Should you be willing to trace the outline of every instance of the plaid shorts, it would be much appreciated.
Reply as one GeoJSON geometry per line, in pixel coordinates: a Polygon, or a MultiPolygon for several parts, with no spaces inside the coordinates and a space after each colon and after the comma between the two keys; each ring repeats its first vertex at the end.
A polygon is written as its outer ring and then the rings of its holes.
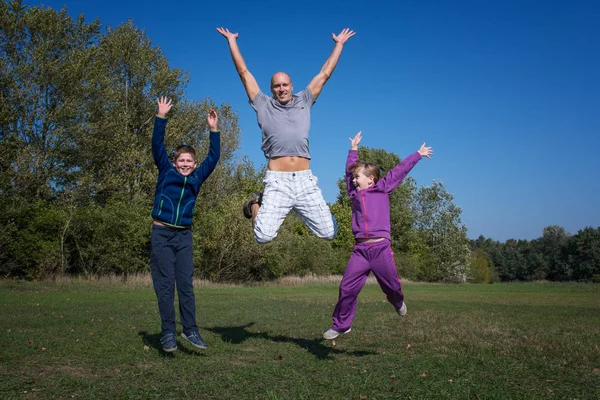
{"type": "Polygon", "coordinates": [[[318,178],[312,174],[311,169],[297,172],[281,172],[267,170],[264,181],[265,185],[260,208],[254,223],[254,235],[257,243],[267,243],[275,238],[280,227],[288,213],[293,209],[312,232],[318,237],[330,240],[334,238],[337,232],[337,224],[318,186],[318,178]]]}

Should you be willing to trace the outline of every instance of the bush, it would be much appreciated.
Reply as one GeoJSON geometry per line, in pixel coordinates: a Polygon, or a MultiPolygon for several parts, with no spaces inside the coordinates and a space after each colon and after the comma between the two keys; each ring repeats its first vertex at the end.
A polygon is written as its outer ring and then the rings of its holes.
{"type": "Polygon", "coordinates": [[[490,271],[493,267],[490,257],[482,249],[476,249],[471,251],[470,262],[467,277],[468,282],[473,283],[490,283],[490,271]]]}
{"type": "Polygon", "coordinates": [[[116,274],[118,275],[146,271],[148,270],[150,250],[150,234],[152,221],[150,215],[151,205],[144,203],[129,202],[124,200],[112,200],[102,207],[91,203],[76,210],[67,237],[67,241],[69,248],[69,263],[67,271],[73,274],[83,273],[93,275],[116,274]]]}
{"type": "Polygon", "coordinates": [[[264,251],[255,241],[252,230],[252,225],[241,213],[241,205],[245,199],[245,195],[239,194],[224,198],[216,207],[196,213],[194,233],[195,240],[194,261],[197,274],[201,277],[213,281],[242,281],[261,280],[272,276],[269,272],[263,270],[261,259],[264,251]]]}
{"type": "Polygon", "coordinates": [[[57,205],[43,201],[32,203],[17,203],[8,205],[2,213],[0,241],[3,250],[0,251],[1,269],[3,275],[9,277],[18,277],[30,279],[37,279],[44,276],[61,272],[61,257],[60,236],[61,228],[65,222],[65,214],[57,205]]]}

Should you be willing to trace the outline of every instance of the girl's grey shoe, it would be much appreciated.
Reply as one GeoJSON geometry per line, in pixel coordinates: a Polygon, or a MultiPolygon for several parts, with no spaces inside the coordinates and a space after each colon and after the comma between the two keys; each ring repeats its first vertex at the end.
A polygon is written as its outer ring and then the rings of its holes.
{"type": "Polygon", "coordinates": [[[349,329],[343,332],[339,332],[332,329],[330,329],[323,334],[323,337],[328,340],[331,340],[336,338],[341,334],[345,334],[350,332],[351,330],[351,328],[349,328],[349,329]]]}
{"type": "Polygon", "coordinates": [[[404,301],[403,304],[401,308],[396,310],[400,316],[405,316],[407,312],[407,309],[406,304],[404,301]]]}

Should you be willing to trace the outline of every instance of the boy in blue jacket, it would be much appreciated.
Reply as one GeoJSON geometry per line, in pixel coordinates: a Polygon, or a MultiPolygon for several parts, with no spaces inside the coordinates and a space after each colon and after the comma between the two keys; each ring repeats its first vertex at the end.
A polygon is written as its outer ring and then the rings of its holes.
{"type": "Polygon", "coordinates": [[[163,97],[157,100],[158,108],[152,139],[152,153],[159,172],[152,215],[153,221],[151,237],[151,255],[150,264],[154,289],[158,299],[158,303],[162,324],[161,343],[165,352],[177,351],[175,322],[174,291],[176,285],[178,293],[180,318],[183,326],[182,338],[197,348],[205,349],[207,346],[198,332],[195,309],[195,299],[193,285],[193,237],[191,228],[195,202],[201,186],[215,168],[220,156],[220,133],[217,129],[218,117],[215,110],[210,109],[207,119],[210,130],[210,143],[208,156],[197,166],[195,150],[191,146],[183,145],[176,148],[173,162],[169,159],[164,142],[165,129],[167,122],[166,115],[173,105],[172,100],[163,97]]]}
{"type": "Polygon", "coordinates": [[[345,176],[347,189],[352,205],[352,229],[356,242],[340,284],[338,301],[334,310],[332,327],[322,335],[326,339],[334,339],[341,334],[350,332],[353,319],[355,315],[357,298],[371,270],[375,276],[388,301],[394,306],[399,315],[404,316],[407,310],[397,272],[390,241],[390,210],[389,195],[401,182],[422,157],[429,157],[434,151],[423,143],[418,151],[410,155],[389,171],[384,178],[380,179],[380,168],[375,164],[358,162],[358,145],[362,138],[360,131],[354,138],[350,138],[351,144],[347,159],[345,176]]]}

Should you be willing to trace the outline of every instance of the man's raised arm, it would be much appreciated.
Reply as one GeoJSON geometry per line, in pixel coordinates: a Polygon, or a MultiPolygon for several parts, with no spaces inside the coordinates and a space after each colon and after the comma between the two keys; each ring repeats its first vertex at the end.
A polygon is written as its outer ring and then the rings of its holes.
{"type": "Polygon", "coordinates": [[[234,64],[247,93],[249,100],[253,100],[256,95],[261,91],[256,80],[252,74],[250,73],[242,56],[237,43],[238,33],[232,33],[226,28],[221,27],[215,29],[227,39],[234,64]]]}
{"type": "Polygon", "coordinates": [[[349,38],[355,35],[355,32],[347,28],[346,28],[337,36],[332,33],[332,39],[334,40],[335,44],[333,51],[321,69],[318,75],[315,76],[308,86],[310,88],[314,98],[316,100],[325,84],[332,74],[337,64],[342,52],[344,45],[349,38]]]}

